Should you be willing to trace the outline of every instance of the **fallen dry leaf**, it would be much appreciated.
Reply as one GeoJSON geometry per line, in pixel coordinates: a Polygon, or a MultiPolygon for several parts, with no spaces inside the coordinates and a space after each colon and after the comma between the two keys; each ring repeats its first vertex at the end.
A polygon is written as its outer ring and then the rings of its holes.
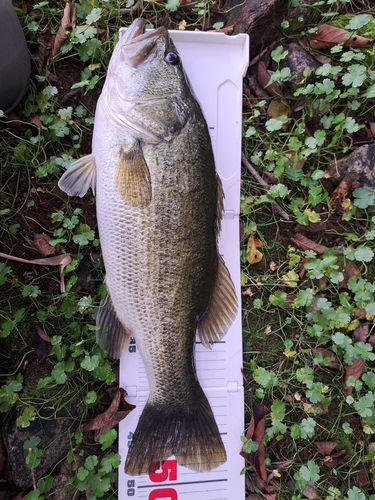
{"type": "Polygon", "coordinates": [[[355,307],[353,311],[354,316],[358,319],[366,319],[366,317],[367,313],[366,313],[365,309],[360,309],[362,308],[355,307]]]}
{"type": "Polygon", "coordinates": [[[337,356],[331,351],[327,349],[319,347],[318,347],[312,350],[313,357],[314,356],[320,355],[324,358],[322,359],[330,357],[331,361],[330,365],[329,365],[325,367],[335,369],[339,369],[341,368],[341,364],[337,356]]]}
{"type": "Polygon", "coordinates": [[[56,248],[49,243],[50,239],[46,234],[42,233],[40,234],[35,234],[34,237],[33,244],[38,251],[44,256],[54,255],[56,252],[56,248]]]}
{"type": "Polygon", "coordinates": [[[185,21],[184,19],[180,21],[178,25],[178,29],[181,30],[185,30],[187,24],[186,19],[185,21]]]}
{"type": "Polygon", "coordinates": [[[277,269],[277,265],[273,260],[271,263],[270,261],[269,268],[271,271],[275,271],[277,269]]]}
{"type": "Polygon", "coordinates": [[[258,54],[252,59],[251,59],[249,63],[249,67],[250,67],[257,64],[257,63],[263,59],[264,60],[269,61],[269,55],[272,50],[276,47],[277,44],[278,43],[274,42],[265,48],[258,54]]]}
{"type": "Polygon", "coordinates": [[[248,453],[241,451],[240,454],[251,466],[256,475],[263,481],[267,483],[267,474],[265,462],[265,447],[262,441],[265,431],[265,420],[267,411],[266,407],[261,405],[255,401],[253,409],[253,414],[251,418],[250,424],[245,437],[258,443],[258,450],[254,452],[248,453]]]}
{"type": "Polygon", "coordinates": [[[333,192],[331,196],[330,204],[334,212],[341,214],[344,210],[343,204],[348,197],[351,192],[353,188],[352,181],[350,177],[345,176],[338,185],[333,192]]]}
{"type": "Polygon", "coordinates": [[[296,460],[291,459],[289,460],[287,460],[272,462],[269,466],[270,469],[280,471],[284,471],[288,469],[295,461],[296,460]]]}
{"type": "Polygon", "coordinates": [[[358,132],[351,133],[347,135],[351,141],[351,149],[357,146],[374,142],[375,138],[375,123],[369,123],[369,127],[365,126],[357,131],[358,132]]]}
{"type": "Polygon", "coordinates": [[[225,27],[213,30],[207,30],[210,32],[221,33],[225,33],[223,34],[229,35],[233,32],[234,28],[234,25],[229,25],[231,26],[225,26],[225,27]]]}
{"type": "Polygon", "coordinates": [[[51,338],[43,332],[43,330],[35,323],[31,330],[30,337],[30,341],[39,360],[42,361],[46,358],[52,347],[51,344],[51,338]]]}
{"type": "MultiPolygon", "coordinates": [[[[281,116],[286,116],[288,119],[290,115],[290,107],[282,100],[278,98],[274,98],[270,103],[268,107],[267,113],[269,118],[277,118],[281,116]]],[[[282,127],[284,131],[287,127],[287,124],[285,123],[282,127]]]]}
{"type": "Polygon", "coordinates": [[[313,137],[315,133],[317,131],[322,129],[321,118],[320,113],[319,115],[315,115],[306,123],[305,130],[307,136],[313,137]]]}
{"type": "Polygon", "coordinates": [[[263,255],[258,249],[258,248],[263,246],[263,245],[262,241],[252,235],[250,235],[248,239],[246,254],[247,255],[247,259],[250,264],[254,264],[258,263],[262,260],[263,256],[263,255]]]}
{"type": "Polygon", "coordinates": [[[38,128],[39,133],[42,133],[43,131],[43,126],[41,121],[39,117],[39,116],[36,115],[31,118],[30,122],[38,128]]]}
{"type": "Polygon", "coordinates": [[[357,380],[361,377],[365,364],[365,360],[361,358],[358,358],[353,361],[351,365],[346,367],[345,374],[345,379],[344,391],[346,395],[350,394],[353,390],[354,386],[348,386],[347,387],[346,382],[349,378],[350,377],[354,377],[355,380],[357,380]]]}
{"type": "Polygon", "coordinates": [[[334,442],[314,442],[315,445],[319,453],[324,456],[329,455],[331,454],[334,449],[338,446],[338,443],[334,442]]]}
{"type": "Polygon", "coordinates": [[[278,96],[282,94],[280,85],[278,82],[274,82],[268,85],[271,75],[267,68],[265,63],[261,60],[258,65],[258,69],[257,76],[259,84],[271,97],[278,96]]]}
{"type": "Polygon", "coordinates": [[[55,37],[54,44],[52,51],[52,57],[55,57],[59,50],[62,44],[67,38],[67,32],[75,28],[76,24],[76,4],[69,1],[67,1],[65,6],[61,23],[55,37]]]}
{"type": "MultiPolygon", "coordinates": [[[[324,245],[321,245],[308,238],[300,233],[296,233],[295,236],[290,238],[290,241],[301,249],[304,250],[311,250],[315,251],[319,255],[321,255],[329,248],[324,245]]],[[[339,288],[347,288],[349,278],[354,276],[359,278],[361,274],[359,269],[354,262],[347,260],[345,258],[338,263],[339,268],[337,270],[343,273],[344,279],[338,284],[339,288]]],[[[300,279],[302,279],[306,272],[304,267],[305,263],[311,261],[311,258],[305,258],[300,262],[299,267],[300,268],[299,275],[300,279]]],[[[335,255],[341,256],[344,254],[340,251],[335,251],[335,255]]]]}
{"type": "Polygon", "coordinates": [[[308,414],[311,415],[315,415],[320,414],[318,415],[323,415],[328,413],[328,406],[326,406],[321,403],[316,403],[312,404],[308,399],[304,398],[302,402],[303,406],[303,410],[308,414]],[[317,409],[320,409],[319,414],[317,410],[317,409]]]}
{"type": "Polygon", "coordinates": [[[371,346],[375,347],[375,334],[373,334],[369,337],[368,342],[371,346]]]}
{"type": "Polygon", "coordinates": [[[326,24],[323,24],[319,26],[318,30],[309,37],[309,41],[310,45],[313,49],[318,50],[330,48],[339,43],[343,43],[345,47],[362,48],[366,48],[371,46],[373,42],[371,39],[365,38],[351,33],[343,29],[326,24]]]}
{"type": "Polygon", "coordinates": [[[370,482],[367,476],[364,464],[360,463],[357,465],[357,469],[355,473],[355,481],[356,485],[360,488],[362,488],[370,484],[370,482]]]}
{"type": "Polygon", "coordinates": [[[15,500],[25,500],[26,498],[26,494],[24,497],[24,492],[20,492],[17,496],[12,499],[15,500]]]}
{"type": "Polygon", "coordinates": [[[310,239],[306,237],[300,233],[296,233],[293,237],[290,238],[290,241],[301,249],[304,250],[311,250],[315,251],[319,255],[323,254],[324,251],[328,249],[328,247],[316,243],[310,239]]]}
{"type": "MultiPolygon", "coordinates": [[[[37,36],[38,48],[38,70],[40,75],[45,74],[45,71],[50,59],[50,55],[52,50],[54,37],[51,33],[52,27],[49,26],[41,32],[38,32],[37,36]]],[[[51,81],[52,75],[49,75],[48,80],[51,81]]]]}
{"type": "Polygon", "coordinates": [[[369,325],[367,324],[361,324],[355,329],[353,333],[353,337],[357,340],[362,342],[366,342],[367,337],[369,332],[369,325]]]}
{"type": "Polygon", "coordinates": [[[305,160],[301,159],[298,159],[299,151],[288,151],[287,149],[286,154],[286,156],[289,157],[290,161],[290,163],[293,167],[302,169],[305,163],[305,160]]]}
{"type": "Polygon", "coordinates": [[[98,415],[92,420],[89,423],[85,424],[81,427],[82,431],[94,431],[94,438],[97,443],[100,435],[106,431],[113,428],[133,410],[136,406],[129,403],[125,400],[126,392],[123,388],[119,388],[109,408],[104,412],[98,415]]]}
{"type": "Polygon", "coordinates": [[[303,490],[303,495],[308,499],[315,499],[320,498],[320,496],[316,489],[313,487],[313,483],[309,482],[303,490]]]}
{"type": "MultiPolygon", "coordinates": [[[[360,269],[357,266],[354,262],[344,258],[344,260],[339,262],[338,263],[338,271],[343,273],[344,279],[338,283],[339,288],[348,288],[348,281],[350,277],[360,277],[361,275],[360,269]]],[[[340,255],[341,253],[342,252],[336,251],[336,255],[340,255]]]]}
{"type": "Polygon", "coordinates": [[[28,264],[32,264],[50,266],[55,266],[60,265],[60,289],[61,293],[65,292],[64,274],[63,273],[66,266],[71,263],[72,260],[70,254],[63,254],[55,256],[42,258],[43,259],[35,259],[29,260],[20,258],[6,254],[0,252],[0,258],[3,258],[11,260],[28,264]]]}
{"type": "Polygon", "coordinates": [[[323,459],[323,462],[327,467],[334,468],[341,464],[345,459],[347,457],[351,454],[349,450],[342,450],[337,453],[333,455],[329,456],[325,456],[323,459]]]}
{"type": "Polygon", "coordinates": [[[298,405],[302,406],[304,411],[309,414],[314,415],[320,414],[320,415],[328,413],[328,407],[320,403],[312,404],[307,398],[303,398],[300,393],[296,393],[292,396],[287,394],[284,397],[285,400],[292,404],[298,405]],[[317,409],[321,410],[318,413],[317,409]]]}
{"type": "Polygon", "coordinates": [[[262,174],[262,178],[264,179],[267,184],[274,184],[274,185],[278,183],[278,180],[273,172],[263,172],[262,174]]]}

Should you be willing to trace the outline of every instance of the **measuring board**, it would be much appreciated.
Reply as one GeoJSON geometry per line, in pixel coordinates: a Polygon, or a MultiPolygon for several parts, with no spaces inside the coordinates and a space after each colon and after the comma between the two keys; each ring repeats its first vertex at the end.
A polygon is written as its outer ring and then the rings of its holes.
{"type": "Polygon", "coordinates": [[[210,403],[227,452],[227,462],[210,472],[196,472],[177,464],[173,457],[165,461],[159,470],[149,475],[130,476],[123,472],[128,446],[148,397],[148,380],[136,344],[130,344],[128,353],[120,360],[120,385],[128,392],[127,401],[137,406],[119,425],[119,450],[122,460],[119,470],[119,500],[133,499],[160,500],[229,500],[244,498],[244,475],[239,475],[244,463],[239,453],[242,445],[240,437],[244,429],[244,401],[242,373],[242,342],[239,239],[239,221],[241,157],[242,111],[242,79],[248,67],[249,49],[249,35],[242,34],[230,37],[220,33],[169,31],[181,57],[182,63],[194,93],[202,108],[211,136],[217,171],[221,178],[225,195],[223,220],[219,241],[219,251],[224,259],[236,288],[239,305],[238,314],[225,337],[213,345],[211,350],[203,347],[198,337],[195,344],[195,356],[197,376],[210,403]]]}

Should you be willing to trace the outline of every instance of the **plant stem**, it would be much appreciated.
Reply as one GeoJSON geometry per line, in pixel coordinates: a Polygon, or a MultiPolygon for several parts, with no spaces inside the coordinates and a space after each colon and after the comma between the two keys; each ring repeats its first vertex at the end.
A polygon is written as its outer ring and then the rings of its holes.
{"type": "MultiPolygon", "coordinates": [[[[255,180],[259,182],[268,192],[269,186],[265,180],[261,177],[252,165],[247,159],[243,152],[242,155],[242,162],[247,169],[255,180]]],[[[273,211],[279,214],[283,219],[288,221],[290,220],[289,216],[280,206],[277,202],[273,201],[272,204],[273,211]]]]}

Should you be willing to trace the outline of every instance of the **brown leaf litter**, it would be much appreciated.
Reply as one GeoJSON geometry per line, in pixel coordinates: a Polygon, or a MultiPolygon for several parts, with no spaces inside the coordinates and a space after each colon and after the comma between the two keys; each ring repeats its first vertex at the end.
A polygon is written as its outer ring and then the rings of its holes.
{"type": "Polygon", "coordinates": [[[346,30],[327,24],[323,24],[318,27],[318,30],[309,37],[309,43],[312,48],[316,50],[328,49],[338,44],[343,43],[344,47],[361,48],[367,48],[371,46],[373,42],[373,40],[351,33],[346,30]]]}
{"type": "Polygon", "coordinates": [[[123,388],[119,388],[109,408],[104,412],[93,418],[90,422],[85,424],[81,427],[82,431],[94,431],[94,440],[97,442],[101,434],[114,427],[132,411],[136,406],[129,403],[125,400],[127,393],[123,388]]]}

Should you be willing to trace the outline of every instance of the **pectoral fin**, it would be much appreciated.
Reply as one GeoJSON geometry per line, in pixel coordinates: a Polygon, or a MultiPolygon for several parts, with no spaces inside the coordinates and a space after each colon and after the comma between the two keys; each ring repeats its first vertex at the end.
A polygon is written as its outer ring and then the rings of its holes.
{"type": "Polygon", "coordinates": [[[97,343],[106,351],[108,355],[115,359],[119,359],[122,355],[129,344],[130,337],[130,333],[124,326],[119,319],[114,308],[109,292],[102,300],[97,314],[96,321],[97,325],[100,327],[96,334],[97,343]]]}
{"type": "Polygon", "coordinates": [[[95,196],[96,182],[96,170],[95,159],[92,153],[79,159],[71,164],[70,168],[63,174],[58,183],[59,188],[71,196],[78,196],[83,197],[91,186],[91,188],[95,196]]]}
{"type": "Polygon", "coordinates": [[[238,303],[235,288],[228,270],[221,256],[219,255],[218,269],[215,287],[210,302],[206,311],[198,323],[197,331],[202,344],[206,347],[210,347],[211,343],[218,341],[224,336],[235,318],[237,311],[238,303]]]}
{"type": "Polygon", "coordinates": [[[152,195],[152,191],[150,173],[142,152],[139,142],[137,142],[131,148],[121,150],[116,174],[115,183],[116,188],[120,193],[123,199],[134,207],[147,207],[151,201],[152,195]]]}

